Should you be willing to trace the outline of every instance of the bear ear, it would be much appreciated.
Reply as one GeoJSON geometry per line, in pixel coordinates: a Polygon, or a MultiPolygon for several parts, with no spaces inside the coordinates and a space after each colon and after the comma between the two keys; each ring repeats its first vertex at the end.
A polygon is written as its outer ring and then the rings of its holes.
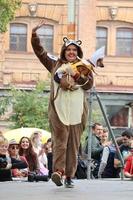
{"type": "Polygon", "coordinates": [[[81,40],[77,40],[76,42],[79,46],[80,44],[81,46],[82,42],[81,40]]]}
{"type": "Polygon", "coordinates": [[[63,37],[63,39],[64,43],[70,42],[69,41],[69,39],[67,37],[63,37]]]}

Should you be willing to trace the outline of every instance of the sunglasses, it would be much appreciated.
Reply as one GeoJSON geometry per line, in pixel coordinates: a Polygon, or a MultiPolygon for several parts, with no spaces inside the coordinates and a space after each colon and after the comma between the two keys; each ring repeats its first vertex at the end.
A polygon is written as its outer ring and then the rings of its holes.
{"type": "Polygon", "coordinates": [[[12,150],[17,149],[19,149],[19,147],[17,146],[11,146],[11,148],[12,150]]]}

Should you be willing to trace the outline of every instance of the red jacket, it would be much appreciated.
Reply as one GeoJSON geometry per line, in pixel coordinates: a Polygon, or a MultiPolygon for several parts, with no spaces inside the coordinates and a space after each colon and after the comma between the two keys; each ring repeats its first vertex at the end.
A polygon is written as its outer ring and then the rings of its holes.
{"type": "Polygon", "coordinates": [[[129,156],[125,164],[124,171],[125,172],[127,172],[133,175],[133,155],[129,156]]]}

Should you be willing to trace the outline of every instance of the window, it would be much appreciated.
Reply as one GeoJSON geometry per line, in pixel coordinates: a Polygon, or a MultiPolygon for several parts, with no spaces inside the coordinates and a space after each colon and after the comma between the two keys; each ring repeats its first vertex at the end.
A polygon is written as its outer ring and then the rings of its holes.
{"type": "Polygon", "coordinates": [[[96,49],[101,48],[99,47],[105,46],[106,50],[107,48],[107,28],[101,27],[97,27],[96,32],[96,49]]]}
{"type": "Polygon", "coordinates": [[[106,105],[107,113],[111,126],[118,127],[128,127],[128,123],[129,109],[128,107],[124,107],[119,105],[108,105],[107,107],[106,105]]]}
{"type": "Polygon", "coordinates": [[[117,29],[116,40],[116,55],[119,56],[132,56],[133,54],[133,29],[129,28],[119,28],[117,29]]]}
{"type": "Polygon", "coordinates": [[[52,53],[53,51],[53,26],[49,25],[46,25],[37,30],[37,32],[39,36],[41,44],[48,52],[52,53]]]}
{"type": "Polygon", "coordinates": [[[13,51],[26,51],[27,47],[27,26],[23,24],[11,24],[10,27],[10,50],[13,51]]]}

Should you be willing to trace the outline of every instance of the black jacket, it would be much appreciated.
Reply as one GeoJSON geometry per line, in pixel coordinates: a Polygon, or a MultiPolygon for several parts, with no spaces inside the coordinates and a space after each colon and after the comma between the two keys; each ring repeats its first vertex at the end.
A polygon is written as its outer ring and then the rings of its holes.
{"type": "MultiPolygon", "coordinates": [[[[26,162],[24,161],[18,160],[14,158],[10,158],[11,160],[11,165],[9,169],[5,168],[7,167],[4,168],[0,167],[0,182],[5,181],[12,181],[12,176],[11,169],[17,169],[15,168],[19,169],[23,169],[28,167],[26,162]]],[[[2,158],[6,160],[6,155],[0,155],[0,158],[2,158]]]]}

